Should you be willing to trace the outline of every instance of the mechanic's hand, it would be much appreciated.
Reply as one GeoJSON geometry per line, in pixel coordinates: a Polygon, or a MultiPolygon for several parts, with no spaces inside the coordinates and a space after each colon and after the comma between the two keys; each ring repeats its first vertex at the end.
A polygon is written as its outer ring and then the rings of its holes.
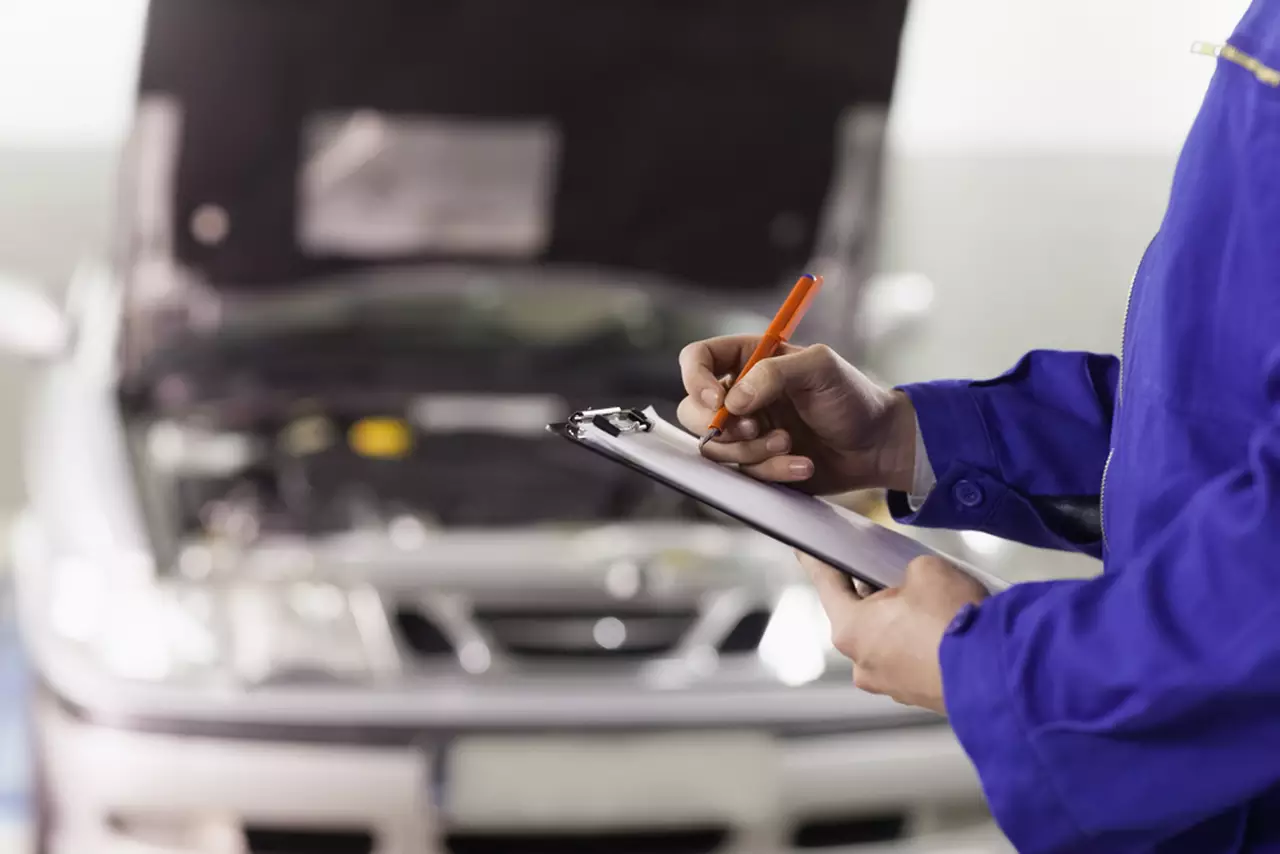
{"type": "Polygon", "coordinates": [[[704,454],[715,461],[739,464],[745,472],[764,480],[798,483],[807,491],[823,494],[878,487],[910,491],[915,455],[915,413],[907,395],[879,387],[824,344],[801,348],[785,343],[775,356],[760,362],[726,394],[724,389],[750,357],[759,338],[740,334],[691,343],[679,355],[686,397],[679,406],[678,418],[687,429],[701,436],[723,401],[733,415],[722,434],[706,446],[704,454]]]}
{"type": "Polygon", "coordinates": [[[939,557],[923,556],[908,564],[904,586],[863,596],[851,583],[850,577],[800,552],[796,555],[809,572],[831,624],[834,647],[854,662],[854,685],[871,693],[887,695],[899,703],[921,707],[945,714],[939,650],[946,628],[964,604],[981,602],[988,594],[980,584],[939,557]]]}

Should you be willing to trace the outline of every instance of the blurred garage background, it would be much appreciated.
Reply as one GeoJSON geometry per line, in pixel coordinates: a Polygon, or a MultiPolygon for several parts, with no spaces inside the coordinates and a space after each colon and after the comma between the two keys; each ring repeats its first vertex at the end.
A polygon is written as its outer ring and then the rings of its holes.
{"type": "MultiPolygon", "coordinates": [[[[1212,70],[1212,61],[1187,52],[1192,40],[1224,40],[1246,3],[1220,0],[911,0],[889,125],[878,268],[885,272],[919,274],[933,282],[927,314],[866,356],[877,374],[892,383],[938,376],[984,376],[999,373],[1030,347],[1116,350],[1127,287],[1143,246],[1158,224],[1176,152],[1212,70]]],[[[139,0],[0,0],[0,274],[32,281],[59,298],[78,264],[107,257],[120,151],[133,114],[135,78],[145,3],[139,0]]],[[[0,853],[33,843],[29,819],[38,799],[29,774],[31,738],[24,728],[30,692],[14,625],[11,591],[0,574],[0,853]]],[[[23,504],[21,428],[26,396],[41,368],[5,359],[0,367],[0,512],[7,521],[23,504]]],[[[967,543],[981,559],[1012,579],[1093,572],[1091,562],[975,538],[967,543]]],[[[253,851],[354,851],[350,836],[298,842],[263,830],[253,851]]],[[[111,773],[129,775],[128,762],[111,773]]]]}

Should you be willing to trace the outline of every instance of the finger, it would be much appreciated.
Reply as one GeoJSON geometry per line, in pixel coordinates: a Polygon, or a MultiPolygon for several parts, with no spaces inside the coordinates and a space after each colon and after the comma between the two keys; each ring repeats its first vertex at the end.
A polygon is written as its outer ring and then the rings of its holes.
{"type": "Polygon", "coordinates": [[[774,402],[790,390],[813,388],[828,381],[833,370],[838,370],[839,358],[830,348],[823,345],[817,345],[765,359],[756,364],[725,396],[724,402],[727,409],[736,416],[750,414],[774,402]]]}
{"type": "MultiPolygon", "coordinates": [[[[750,358],[760,340],[757,335],[731,335],[707,339],[689,344],[680,353],[679,362],[686,393],[714,411],[723,403],[725,387],[721,379],[727,375],[732,379],[736,378],[742,367],[750,358]]],[[[784,343],[777,352],[781,354],[800,352],[801,348],[784,343]]]]}
{"type": "Polygon", "coordinates": [[[727,442],[723,441],[713,441],[704,447],[703,454],[707,458],[724,463],[733,463],[741,465],[753,465],[761,463],[790,450],[791,442],[789,434],[782,430],[775,430],[763,437],[748,441],[727,442]]]}
{"type": "Polygon", "coordinates": [[[747,360],[759,340],[757,336],[735,335],[708,339],[694,342],[684,347],[679,356],[679,362],[683,384],[688,395],[712,410],[718,409],[723,400],[724,388],[719,378],[727,374],[736,374],[747,360]]]}
{"type": "Polygon", "coordinates": [[[796,556],[809,575],[824,610],[834,624],[838,617],[844,617],[859,604],[859,598],[850,584],[848,576],[819,560],[805,553],[797,551],[796,556]]]}
{"type": "Polygon", "coordinates": [[[951,565],[941,558],[933,555],[924,555],[914,559],[907,564],[903,583],[905,587],[928,584],[945,581],[950,574],[957,571],[951,565]]]}
{"type": "Polygon", "coordinates": [[[926,555],[914,559],[907,565],[903,585],[904,589],[912,593],[951,600],[963,600],[980,601],[989,595],[989,591],[975,579],[948,561],[938,556],[926,555]]]}
{"type": "Polygon", "coordinates": [[[772,457],[757,464],[743,466],[742,471],[759,480],[781,483],[800,483],[808,480],[814,475],[814,463],[809,457],[785,454],[772,457]]]}
{"type": "MultiPolygon", "coordinates": [[[[700,436],[706,431],[716,411],[703,406],[692,397],[686,397],[677,407],[677,420],[690,432],[700,436]]],[[[722,443],[743,441],[757,438],[759,434],[759,423],[753,418],[736,418],[730,420],[713,441],[722,443]]]]}

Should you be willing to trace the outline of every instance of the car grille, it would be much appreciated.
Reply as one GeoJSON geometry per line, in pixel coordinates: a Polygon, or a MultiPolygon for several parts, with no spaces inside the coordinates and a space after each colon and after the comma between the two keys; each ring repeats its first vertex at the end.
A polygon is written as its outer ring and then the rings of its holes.
{"type": "Polygon", "coordinates": [[[520,658],[599,658],[614,659],[647,658],[669,654],[675,649],[696,620],[697,612],[692,609],[565,608],[514,609],[476,608],[472,617],[486,635],[507,655],[520,658]]]}
{"type": "Polygon", "coordinates": [[[685,830],[579,833],[518,833],[504,834],[454,833],[446,837],[445,848],[453,854],[656,854],[707,854],[721,848],[729,835],[723,828],[685,830]]]}
{"type": "Polygon", "coordinates": [[[749,653],[754,651],[758,648],[766,630],[771,615],[768,610],[758,609],[745,614],[719,644],[718,649],[721,654],[749,653]]]}
{"type": "Polygon", "coordinates": [[[374,849],[374,836],[368,830],[346,829],[322,829],[279,826],[254,826],[244,827],[244,849],[251,854],[370,854],[374,849]]]}
{"type": "Polygon", "coordinates": [[[809,849],[840,848],[893,841],[904,837],[907,819],[906,814],[893,813],[889,814],[815,818],[795,826],[792,836],[792,846],[797,849],[809,849]]]}
{"type": "MultiPolygon", "coordinates": [[[[639,607],[611,604],[589,606],[519,607],[476,606],[470,615],[473,623],[497,653],[517,660],[640,660],[673,654],[698,621],[701,614],[693,607],[639,607]]],[[[396,632],[404,649],[418,659],[437,660],[454,656],[457,651],[449,634],[417,603],[404,603],[395,608],[391,615],[396,632]]],[[[745,611],[718,641],[712,641],[721,655],[752,654],[759,647],[770,618],[770,610],[761,608],[745,611]]]]}
{"type": "Polygon", "coordinates": [[[430,658],[454,654],[454,645],[445,633],[434,622],[421,612],[410,607],[401,607],[396,610],[393,616],[395,627],[406,647],[419,657],[430,658]]]}

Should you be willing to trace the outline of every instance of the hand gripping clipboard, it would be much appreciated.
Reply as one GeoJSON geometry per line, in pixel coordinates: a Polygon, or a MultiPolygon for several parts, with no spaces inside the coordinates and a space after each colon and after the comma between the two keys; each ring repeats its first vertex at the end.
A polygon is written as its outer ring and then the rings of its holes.
{"type": "Polygon", "coordinates": [[[1007,582],[825,500],[782,485],[758,481],[728,466],[710,461],[700,454],[695,437],[660,418],[652,408],[641,410],[617,408],[578,411],[565,422],[549,425],[548,429],[581,446],[634,469],[713,508],[785,544],[812,556],[877,589],[901,586],[908,562],[921,555],[939,555],[954,563],[994,593],[1008,586],[1007,582]]]}

